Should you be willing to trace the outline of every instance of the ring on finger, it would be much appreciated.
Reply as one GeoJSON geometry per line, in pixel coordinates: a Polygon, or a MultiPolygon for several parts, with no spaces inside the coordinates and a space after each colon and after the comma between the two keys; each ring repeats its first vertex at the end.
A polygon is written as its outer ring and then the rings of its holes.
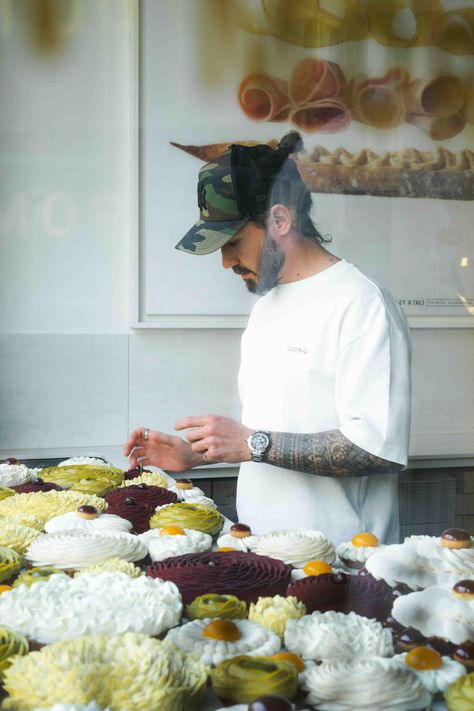
{"type": "Polygon", "coordinates": [[[149,438],[150,430],[147,428],[145,428],[143,434],[143,438],[146,442],[149,438]]]}
{"type": "Polygon", "coordinates": [[[203,460],[203,461],[207,462],[208,460],[208,456],[207,452],[208,451],[204,452],[202,456],[203,460]]]}
{"type": "Polygon", "coordinates": [[[142,456],[137,458],[137,464],[141,464],[143,461],[147,459],[147,456],[142,456]]]}

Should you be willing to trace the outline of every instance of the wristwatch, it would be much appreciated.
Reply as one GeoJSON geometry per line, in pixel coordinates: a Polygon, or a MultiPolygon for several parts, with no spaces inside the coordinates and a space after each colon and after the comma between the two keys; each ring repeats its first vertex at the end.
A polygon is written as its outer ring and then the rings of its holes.
{"type": "Polygon", "coordinates": [[[270,433],[265,431],[255,431],[248,437],[246,441],[251,453],[251,460],[254,462],[263,462],[265,453],[267,452],[271,445],[270,433]]]}

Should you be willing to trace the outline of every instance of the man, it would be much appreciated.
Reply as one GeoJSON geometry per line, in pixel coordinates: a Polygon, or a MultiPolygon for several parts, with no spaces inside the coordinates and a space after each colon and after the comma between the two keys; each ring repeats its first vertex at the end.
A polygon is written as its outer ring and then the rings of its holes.
{"type": "Polygon", "coordinates": [[[139,461],[179,473],[205,463],[224,462],[241,463],[237,491],[237,516],[257,534],[283,528],[309,528],[322,530],[335,544],[350,539],[359,531],[372,531],[385,543],[398,542],[397,472],[406,466],[410,423],[410,356],[409,333],[405,317],[391,295],[352,264],[329,253],[310,217],[311,197],[289,155],[300,147],[300,136],[294,132],[285,137],[278,148],[235,146],[200,171],[198,193],[201,218],[176,247],[193,254],[207,254],[220,248],[224,268],[232,268],[253,292],[265,294],[255,305],[243,336],[239,388],[243,407],[241,424],[227,417],[213,415],[184,418],[175,424],[176,431],[186,430],[186,439],[140,428],[133,432],[124,449],[133,466],[139,461]]]}

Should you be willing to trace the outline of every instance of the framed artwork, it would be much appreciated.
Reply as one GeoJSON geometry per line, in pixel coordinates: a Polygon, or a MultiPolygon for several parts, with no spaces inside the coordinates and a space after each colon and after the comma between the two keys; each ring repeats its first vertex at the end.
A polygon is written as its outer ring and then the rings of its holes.
{"type": "Polygon", "coordinates": [[[199,217],[196,195],[198,170],[234,143],[277,143],[288,130],[300,131],[305,149],[292,156],[313,196],[313,220],[323,235],[332,237],[328,249],[358,265],[368,275],[385,284],[402,305],[412,327],[471,327],[474,323],[474,244],[471,227],[474,215],[474,0],[446,4],[442,2],[351,0],[141,0],[139,34],[140,233],[136,244],[134,327],[243,327],[255,298],[246,292],[239,278],[222,268],[219,252],[201,258],[176,251],[174,246],[199,217]]]}

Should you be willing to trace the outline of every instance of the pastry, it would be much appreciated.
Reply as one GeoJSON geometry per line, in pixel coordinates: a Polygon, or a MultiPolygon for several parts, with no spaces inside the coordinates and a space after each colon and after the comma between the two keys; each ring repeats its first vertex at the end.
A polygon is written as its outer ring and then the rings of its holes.
{"type": "Polygon", "coordinates": [[[224,524],[224,517],[215,509],[199,504],[194,504],[182,502],[174,504],[166,505],[159,509],[150,520],[150,528],[161,528],[168,525],[177,525],[183,528],[191,528],[208,534],[214,536],[220,532],[224,524]]]}
{"type": "Polygon", "coordinates": [[[376,581],[367,576],[351,576],[342,572],[338,573],[328,573],[317,576],[310,576],[289,585],[286,595],[294,595],[305,604],[308,614],[317,610],[324,612],[330,610],[347,613],[351,611],[363,616],[380,620],[386,619],[392,606],[392,592],[388,585],[382,581],[376,581]]]}
{"type": "Polygon", "coordinates": [[[186,607],[186,617],[190,620],[218,617],[224,619],[243,619],[247,618],[247,605],[244,600],[239,600],[236,596],[228,594],[216,594],[208,593],[197,597],[190,603],[186,607]]]}
{"type": "Polygon", "coordinates": [[[153,511],[158,507],[167,504],[176,503],[178,499],[177,495],[171,490],[156,486],[151,486],[145,483],[136,484],[132,482],[125,488],[119,488],[104,497],[110,507],[123,502],[128,498],[132,498],[136,502],[144,506],[150,507],[153,511]]]}
{"type": "Polygon", "coordinates": [[[10,666],[12,658],[16,655],[23,655],[27,654],[29,649],[28,642],[26,638],[9,627],[0,626],[0,683],[1,683],[6,669],[10,666]]]}
{"type": "Polygon", "coordinates": [[[360,533],[353,537],[351,541],[339,544],[336,550],[339,559],[348,571],[357,570],[363,568],[368,558],[377,550],[384,547],[380,545],[377,537],[373,533],[360,533]]]}
{"type": "Polygon", "coordinates": [[[142,534],[139,538],[147,545],[150,557],[152,561],[160,561],[173,556],[182,555],[188,553],[197,553],[209,551],[212,546],[212,537],[206,533],[188,528],[184,529],[177,526],[167,526],[160,529],[154,529],[142,534]]]}
{"type": "Polygon", "coordinates": [[[203,490],[198,487],[194,486],[191,479],[177,479],[174,485],[170,486],[169,490],[175,493],[179,501],[188,501],[205,495],[203,490]]]}
{"type": "Polygon", "coordinates": [[[2,546],[0,546],[0,582],[4,582],[9,580],[14,576],[18,574],[22,566],[23,559],[20,554],[11,548],[2,546]]]}
{"type": "Polygon", "coordinates": [[[305,529],[274,531],[262,536],[254,537],[252,544],[252,549],[254,553],[278,559],[297,568],[303,568],[308,561],[318,559],[332,564],[336,557],[334,546],[320,531],[305,529]]]}
{"type": "Polygon", "coordinates": [[[377,621],[362,617],[352,612],[347,614],[330,611],[322,613],[317,611],[300,619],[289,620],[286,627],[284,642],[287,649],[307,660],[313,660],[319,662],[358,659],[375,656],[390,657],[393,653],[393,645],[391,631],[386,629],[377,621]]]}
{"type": "Polygon", "coordinates": [[[122,573],[103,573],[99,575],[84,575],[74,578],[60,575],[51,577],[45,582],[30,587],[23,585],[0,597],[0,625],[8,623],[14,630],[41,644],[49,644],[90,634],[102,634],[111,635],[134,631],[154,636],[160,634],[179,623],[182,610],[181,598],[175,584],[158,580],[153,580],[144,576],[133,579],[122,573]]]}
{"type": "Polygon", "coordinates": [[[403,667],[390,659],[379,657],[372,657],[364,659],[351,661],[329,661],[310,669],[306,675],[303,688],[309,692],[306,698],[307,703],[319,709],[336,709],[346,711],[407,711],[424,710],[431,706],[431,696],[414,672],[407,667],[403,667]]]}
{"type": "MultiPolygon", "coordinates": [[[[134,496],[127,496],[122,499],[112,504],[108,504],[107,512],[120,517],[130,522],[134,533],[141,534],[149,530],[150,526],[149,522],[152,516],[155,512],[155,508],[149,505],[143,504],[137,501],[134,496]]],[[[125,488],[120,491],[127,491],[125,488]]]]}
{"type": "Polygon", "coordinates": [[[118,557],[130,562],[142,560],[147,554],[147,548],[137,537],[127,533],[93,533],[89,531],[73,530],[42,535],[29,546],[24,556],[31,566],[53,566],[62,570],[75,571],[113,557],[118,557]]]}
{"type": "Polygon", "coordinates": [[[155,471],[151,472],[143,469],[141,473],[138,469],[136,470],[129,470],[128,475],[136,471],[136,475],[130,478],[126,476],[123,482],[120,486],[125,487],[133,485],[137,485],[143,483],[149,486],[154,486],[162,488],[169,488],[169,481],[164,473],[155,471]]]}
{"type": "Polygon", "coordinates": [[[276,634],[282,640],[284,636],[287,623],[291,619],[301,619],[306,613],[306,609],[303,603],[299,602],[295,597],[284,597],[277,595],[273,597],[260,597],[255,603],[251,603],[249,607],[248,618],[252,621],[257,623],[276,634]]]}
{"type": "Polygon", "coordinates": [[[10,548],[22,555],[26,551],[29,546],[40,534],[38,530],[13,522],[9,522],[8,519],[1,519],[0,532],[0,547],[10,548]]]}
{"type": "Polygon", "coordinates": [[[107,508],[106,502],[102,499],[96,496],[83,494],[79,492],[71,491],[50,491],[46,492],[30,493],[12,496],[0,502],[0,518],[11,516],[22,515],[27,511],[29,515],[33,515],[45,523],[52,517],[71,511],[76,510],[79,506],[87,504],[93,506],[101,512],[107,508]]]}
{"type": "Polygon", "coordinates": [[[13,584],[14,588],[24,585],[30,586],[36,583],[46,581],[53,575],[64,575],[64,572],[56,568],[45,566],[43,567],[35,567],[25,571],[19,575],[13,584]]]}
{"type": "Polygon", "coordinates": [[[136,711],[194,709],[201,708],[200,699],[205,689],[208,671],[201,661],[183,653],[170,643],[157,640],[141,634],[127,633],[116,636],[93,635],[50,645],[25,657],[17,657],[5,674],[5,687],[9,696],[7,704],[8,711],[32,711],[37,707],[51,708],[54,703],[88,703],[95,700],[102,709],[136,711]]]}
{"type": "Polygon", "coordinates": [[[459,529],[451,528],[452,529],[447,529],[441,534],[440,541],[441,546],[453,549],[462,549],[471,548],[473,544],[473,541],[469,533],[463,529],[459,529]]]}
{"type": "Polygon", "coordinates": [[[132,524],[127,520],[111,513],[100,513],[95,507],[88,505],[82,505],[75,511],[60,515],[52,518],[45,524],[44,529],[47,533],[53,533],[61,531],[74,530],[85,530],[102,532],[115,531],[130,532],[132,528],[132,524]]]}
{"type": "Polygon", "coordinates": [[[244,654],[248,656],[261,656],[272,655],[280,649],[280,640],[277,635],[257,624],[246,619],[242,620],[236,619],[232,620],[216,618],[216,619],[205,618],[195,620],[169,631],[166,638],[170,640],[185,652],[196,654],[206,666],[214,666],[227,659],[244,654]]]}
{"type": "Polygon", "coordinates": [[[219,537],[217,541],[218,548],[229,548],[246,552],[250,550],[256,537],[252,535],[250,527],[243,523],[235,523],[230,528],[229,533],[219,537]]]}
{"type": "Polygon", "coordinates": [[[114,557],[89,566],[78,571],[75,575],[75,578],[85,574],[98,575],[107,572],[120,572],[132,578],[142,577],[143,573],[139,567],[118,557],[114,557]]]}
{"type": "Polygon", "coordinates": [[[445,698],[448,709],[448,711],[472,711],[474,704],[474,672],[467,675],[462,677],[461,677],[449,687],[445,694],[445,698]]]}
{"type": "Polygon", "coordinates": [[[46,468],[41,470],[40,477],[46,482],[51,482],[59,485],[66,489],[72,489],[76,491],[88,494],[94,494],[98,496],[102,496],[116,488],[123,480],[123,471],[102,463],[101,465],[81,464],[72,464],[46,468]]]}
{"type": "Polygon", "coordinates": [[[11,487],[27,483],[31,480],[31,476],[30,471],[26,465],[22,464],[17,460],[12,457],[4,462],[0,463],[0,487],[11,487]]]}
{"type": "Polygon", "coordinates": [[[276,694],[292,699],[296,694],[298,686],[298,673],[293,664],[285,660],[279,660],[269,657],[254,657],[242,655],[224,661],[211,670],[211,681],[214,691],[222,700],[240,703],[250,703],[259,695],[276,694]]]}
{"type": "Polygon", "coordinates": [[[290,578],[290,568],[280,561],[262,556],[234,551],[236,552],[214,552],[182,555],[152,564],[147,570],[147,575],[173,581],[178,586],[186,604],[192,601],[195,597],[206,593],[225,594],[233,594],[248,603],[257,601],[258,597],[278,595],[284,595],[290,578]]]}
{"type": "Polygon", "coordinates": [[[393,661],[398,662],[403,666],[407,666],[415,672],[429,693],[433,694],[444,693],[449,685],[465,674],[465,669],[463,665],[446,656],[442,657],[439,653],[428,647],[419,647],[412,650],[393,657],[393,661]]]}
{"type": "Polygon", "coordinates": [[[407,627],[413,627],[426,637],[439,636],[455,644],[461,644],[468,640],[474,640],[474,601],[470,599],[461,599],[451,585],[445,585],[434,586],[396,599],[393,606],[392,615],[399,623],[407,627]]]}

